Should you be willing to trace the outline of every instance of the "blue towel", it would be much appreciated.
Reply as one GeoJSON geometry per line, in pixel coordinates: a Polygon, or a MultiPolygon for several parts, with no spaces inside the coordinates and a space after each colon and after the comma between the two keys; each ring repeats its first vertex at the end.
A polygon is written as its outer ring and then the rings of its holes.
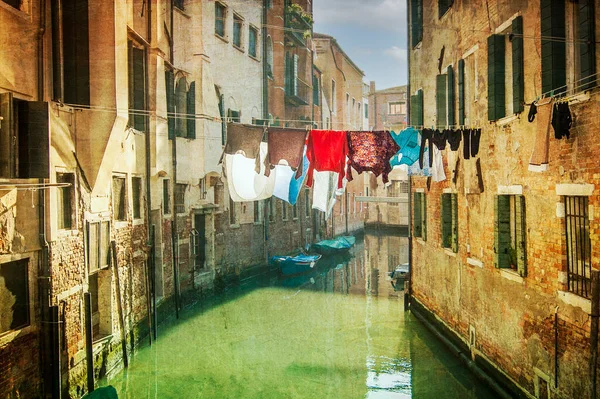
{"type": "Polygon", "coordinates": [[[419,159],[420,145],[420,137],[419,131],[411,127],[410,127],[403,130],[397,134],[392,131],[390,133],[395,142],[400,146],[400,150],[390,161],[391,166],[395,166],[404,164],[409,166],[414,164],[419,159]]]}

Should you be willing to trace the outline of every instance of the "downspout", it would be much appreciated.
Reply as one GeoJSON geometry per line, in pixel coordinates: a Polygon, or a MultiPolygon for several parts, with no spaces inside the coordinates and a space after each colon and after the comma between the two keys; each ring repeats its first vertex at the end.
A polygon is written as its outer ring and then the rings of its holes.
{"type": "Polygon", "coordinates": [[[178,264],[179,260],[178,253],[177,219],[177,210],[175,200],[175,193],[177,177],[177,146],[176,142],[177,138],[177,125],[178,119],[176,107],[175,120],[176,127],[174,136],[172,140],[172,188],[171,192],[172,218],[171,228],[172,248],[172,260],[174,283],[175,304],[176,318],[179,318],[180,301],[179,284],[179,268],[178,264]]]}
{"type": "MultiPolygon", "coordinates": [[[[404,304],[404,309],[407,310],[410,306],[412,295],[412,281],[413,257],[412,224],[412,205],[411,201],[412,193],[412,176],[408,174],[408,186],[409,190],[408,195],[408,230],[407,234],[408,240],[408,288],[405,293],[404,304]]],[[[407,62],[407,71],[408,75],[407,80],[407,112],[408,126],[413,122],[410,119],[410,95],[411,91],[410,72],[410,56],[411,49],[410,45],[411,41],[412,29],[410,29],[411,2],[407,2],[409,6],[406,18],[407,18],[407,27],[408,31],[407,38],[407,47],[408,51],[407,62]]],[[[376,107],[376,95],[374,94],[373,96],[376,107]]],[[[375,110],[375,118],[377,121],[376,109],[375,110]]]]}
{"type": "MultiPolygon", "coordinates": [[[[269,123],[269,106],[268,83],[267,51],[267,12],[268,0],[263,0],[262,5],[262,81],[263,85],[262,90],[263,114],[263,124],[268,125],[269,123]]],[[[269,200],[259,202],[259,207],[262,207],[263,227],[263,253],[265,261],[268,265],[269,254],[268,251],[269,229],[269,216],[267,215],[268,203],[269,200]]]]}

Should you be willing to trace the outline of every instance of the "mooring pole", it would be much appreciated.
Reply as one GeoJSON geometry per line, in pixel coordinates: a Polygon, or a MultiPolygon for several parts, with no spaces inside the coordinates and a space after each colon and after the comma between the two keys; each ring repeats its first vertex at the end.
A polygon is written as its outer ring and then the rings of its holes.
{"type": "Polygon", "coordinates": [[[596,393],[597,389],[596,384],[598,349],[598,321],[600,310],[600,271],[594,271],[591,272],[592,291],[591,314],[590,343],[590,399],[597,399],[596,393]]]}
{"type": "Polygon", "coordinates": [[[123,361],[125,369],[128,365],[127,346],[123,312],[121,296],[120,282],[120,278],[118,268],[117,252],[116,245],[116,241],[112,240],[111,243],[111,247],[113,266],[113,271],[115,280],[115,284],[117,303],[117,308],[119,321],[119,325],[121,333],[121,341],[123,356],[123,361]]]}
{"type": "Polygon", "coordinates": [[[91,294],[87,291],[84,295],[85,319],[85,330],[86,352],[87,376],[87,381],[88,393],[93,392],[95,388],[94,379],[93,351],[93,341],[92,336],[93,332],[92,321],[92,315],[91,294]]]}

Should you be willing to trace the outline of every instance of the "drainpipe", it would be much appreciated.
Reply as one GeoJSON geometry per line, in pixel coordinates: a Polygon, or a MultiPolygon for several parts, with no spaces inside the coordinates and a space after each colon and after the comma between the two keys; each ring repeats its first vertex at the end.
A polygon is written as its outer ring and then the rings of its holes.
{"type": "Polygon", "coordinates": [[[177,177],[177,130],[178,118],[177,107],[175,107],[175,126],[175,133],[172,142],[172,194],[171,192],[172,210],[171,236],[172,240],[172,260],[174,283],[175,304],[176,318],[179,318],[180,301],[179,284],[179,268],[178,245],[177,222],[177,212],[175,200],[175,192],[177,177]]]}
{"type": "MultiPolygon", "coordinates": [[[[146,196],[146,231],[147,241],[146,246],[149,243],[154,246],[154,240],[150,238],[151,232],[151,212],[152,208],[151,193],[151,150],[150,117],[146,116],[145,153],[146,196]]],[[[152,333],[154,330],[154,338],[156,337],[155,298],[155,285],[153,279],[153,270],[155,267],[153,260],[150,256],[151,250],[146,259],[146,267],[148,271],[146,275],[146,283],[149,287],[147,291],[152,298],[147,298],[148,310],[149,344],[152,345],[152,333]]],[[[152,30],[151,26],[152,18],[152,1],[148,1],[147,24],[147,36],[151,47],[152,45],[152,30]]],[[[145,90],[145,98],[146,108],[148,108],[150,97],[149,90],[145,90]]],[[[150,52],[146,50],[146,66],[150,65],[150,52]]],[[[145,73],[145,87],[149,88],[149,76],[145,73]]]]}
{"type": "Polygon", "coordinates": [[[600,310],[600,271],[595,270],[591,272],[592,295],[591,302],[591,316],[590,339],[590,398],[596,398],[597,386],[597,369],[598,347],[598,337],[600,310]]]}
{"type": "MultiPolygon", "coordinates": [[[[268,125],[269,113],[268,77],[267,54],[267,14],[268,0],[263,0],[262,5],[262,81],[263,85],[262,90],[263,114],[263,122],[268,125]]],[[[270,227],[267,213],[269,200],[268,199],[259,203],[259,207],[262,207],[263,225],[263,254],[266,264],[268,264],[269,256],[268,250],[269,230],[270,227]]]]}
{"type": "MultiPolygon", "coordinates": [[[[412,205],[411,201],[412,193],[412,176],[408,175],[408,183],[409,187],[408,198],[408,230],[407,234],[408,238],[408,288],[405,292],[404,297],[404,306],[405,312],[409,308],[412,296],[412,280],[413,258],[412,224],[412,205]]],[[[407,82],[407,117],[409,126],[412,122],[410,119],[410,95],[411,91],[410,78],[410,55],[411,47],[410,47],[412,31],[408,28],[407,43],[408,54],[407,59],[407,71],[408,75],[407,82]]],[[[411,13],[410,4],[408,1],[409,7],[406,18],[407,18],[407,27],[409,27],[411,22],[410,17],[411,13]]],[[[373,96],[376,102],[376,95],[373,96]]],[[[376,107],[375,109],[375,119],[376,117],[376,107]]]]}

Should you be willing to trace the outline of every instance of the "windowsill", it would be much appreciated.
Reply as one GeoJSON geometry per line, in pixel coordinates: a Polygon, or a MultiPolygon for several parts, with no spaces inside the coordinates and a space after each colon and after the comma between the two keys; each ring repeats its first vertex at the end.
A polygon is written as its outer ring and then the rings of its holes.
{"type": "Polygon", "coordinates": [[[286,222],[290,220],[288,219],[282,219],[282,222],[286,222]]]}
{"type": "Polygon", "coordinates": [[[445,254],[451,257],[455,257],[458,255],[450,248],[444,248],[444,250],[445,254]]]}
{"type": "Polygon", "coordinates": [[[468,257],[467,260],[467,264],[473,266],[481,268],[483,268],[483,262],[479,260],[472,258],[468,257]]]}
{"type": "Polygon", "coordinates": [[[253,224],[256,226],[259,226],[263,224],[262,222],[256,222],[256,220],[253,224]]]}
{"type": "Polygon", "coordinates": [[[522,276],[520,276],[518,272],[512,269],[500,269],[500,274],[502,277],[515,282],[522,284],[524,283],[524,280],[522,276]]]}
{"type": "Polygon", "coordinates": [[[114,228],[117,229],[121,229],[127,227],[129,223],[125,220],[115,220],[114,223],[114,228]]]}
{"type": "Polygon", "coordinates": [[[75,229],[59,229],[61,228],[57,229],[57,236],[60,237],[76,236],[78,234],[79,230],[75,229]]]}
{"type": "Polygon", "coordinates": [[[585,313],[590,314],[591,312],[591,300],[588,299],[575,294],[571,292],[558,290],[557,293],[558,298],[564,303],[582,309],[585,313]]]}
{"type": "Polygon", "coordinates": [[[173,5],[173,9],[177,11],[179,13],[185,17],[189,19],[191,19],[191,16],[183,9],[178,8],[180,7],[174,6],[173,5]]]}
{"type": "Polygon", "coordinates": [[[237,50],[243,53],[245,53],[245,51],[243,47],[239,46],[238,46],[235,44],[233,44],[233,47],[237,50]]]}
{"type": "Polygon", "coordinates": [[[568,101],[569,105],[572,105],[589,101],[591,97],[589,93],[589,91],[585,91],[573,95],[569,97],[568,101]]]}
{"type": "Polygon", "coordinates": [[[250,58],[256,61],[256,62],[260,62],[260,59],[256,56],[254,56],[250,54],[248,54],[250,58]]]}
{"type": "Polygon", "coordinates": [[[507,125],[516,120],[520,117],[519,116],[518,114],[514,114],[512,115],[506,116],[497,120],[496,123],[497,126],[503,126],[507,125]]]}
{"type": "Polygon", "coordinates": [[[3,8],[12,13],[18,17],[26,21],[31,22],[32,22],[32,18],[30,14],[24,11],[19,10],[7,4],[2,1],[0,1],[0,8],[3,8]]]}
{"type": "Polygon", "coordinates": [[[419,244],[424,246],[426,242],[420,237],[416,237],[416,242],[419,243],[419,244]]]}
{"type": "Polygon", "coordinates": [[[138,226],[143,225],[145,224],[145,220],[142,218],[138,218],[140,219],[134,219],[133,222],[133,226],[138,226]]]}
{"type": "Polygon", "coordinates": [[[240,224],[231,224],[228,226],[232,229],[239,229],[241,227],[240,224]]]}
{"type": "Polygon", "coordinates": [[[228,41],[227,37],[219,35],[220,34],[216,33],[216,31],[214,35],[219,39],[226,43],[229,43],[229,39],[228,41]]]}
{"type": "Polygon", "coordinates": [[[93,339],[93,344],[94,346],[104,344],[108,342],[112,339],[112,334],[107,334],[102,336],[97,338],[98,339],[93,339]]]}
{"type": "Polygon", "coordinates": [[[414,46],[413,45],[412,49],[415,50],[421,49],[422,45],[422,40],[414,46]]]}
{"type": "Polygon", "coordinates": [[[8,344],[18,337],[24,335],[26,335],[35,332],[35,327],[31,324],[29,325],[17,330],[11,330],[0,334],[0,348],[8,344]]]}
{"type": "Polygon", "coordinates": [[[291,219],[294,221],[297,221],[299,219],[296,217],[291,219]]]}

